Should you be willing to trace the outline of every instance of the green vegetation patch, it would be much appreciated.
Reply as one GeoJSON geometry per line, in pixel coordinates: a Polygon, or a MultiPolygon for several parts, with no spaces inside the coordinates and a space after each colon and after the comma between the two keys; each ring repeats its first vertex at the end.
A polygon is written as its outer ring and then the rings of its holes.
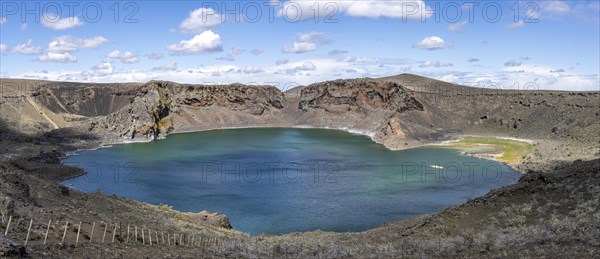
{"type": "Polygon", "coordinates": [[[450,143],[449,146],[453,147],[468,148],[473,148],[479,146],[493,146],[496,150],[491,152],[488,150],[482,150],[468,153],[481,153],[491,155],[497,154],[496,158],[501,161],[508,163],[518,163],[526,156],[534,151],[534,147],[530,144],[526,142],[508,139],[504,139],[488,137],[465,136],[459,141],[450,143]]]}

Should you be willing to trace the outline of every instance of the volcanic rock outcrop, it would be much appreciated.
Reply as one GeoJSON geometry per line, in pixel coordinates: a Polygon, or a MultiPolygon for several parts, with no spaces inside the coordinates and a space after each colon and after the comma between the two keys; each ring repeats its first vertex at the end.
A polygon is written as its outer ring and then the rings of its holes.
{"type": "Polygon", "coordinates": [[[437,124],[435,110],[430,109],[424,104],[415,98],[411,91],[396,83],[387,81],[380,81],[372,79],[355,79],[351,80],[337,80],[309,85],[301,90],[299,109],[303,111],[302,115],[298,117],[296,124],[316,127],[339,128],[368,134],[375,140],[393,148],[402,148],[409,145],[413,146],[419,143],[435,140],[440,133],[445,131],[432,126],[437,124]],[[402,146],[398,145],[402,141],[402,146]]]}
{"type": "Polygon", "coordinates": [[[579,92],[575,93],[532,90],[526,91],[476,88],[457,85],[414,75],[404,74],[398,76],[376,79],[334,80],[305,86],[283,93],[274,87],[236,84],[226,85],[192,85],[161,81],[152,81],[145,84],[88,84],[6,79],[2,80],[3,92],[0,109],[6,116],[2,123],[17,132],[38,133],[65,128],[81,129],[98,137],[106,143],[117,143],[131,141],[147,141],[165,136],[171,133],[237,127],[312,127],[341,129],[364,134],[392,149],[402,149],[447,139],[449,134],[458,133],[556,139],[568,138],[577,141],[599,143],[600,121],[600,92],[579,92]]]}

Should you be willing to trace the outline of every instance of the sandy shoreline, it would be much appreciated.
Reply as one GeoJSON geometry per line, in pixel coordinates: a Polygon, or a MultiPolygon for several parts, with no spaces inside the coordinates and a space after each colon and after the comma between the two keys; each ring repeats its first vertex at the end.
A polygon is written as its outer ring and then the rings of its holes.
{"type": "MultiPolygon", "coordinates": [[[[532,145],[538,141],[535,140],[510,137],[501,137],[493,136],[495,137],[476,135],[458,135],[456,139],[444,141],[437,143],[422,145],[425,146],[429,146],[450,148],[463,151],[460,154],[467,156],[493,161],[507,165],[509,168],[522,174],[525,174],[524,170],[518,167],[518,166],[522,164],[522,160],[516,163],[509,163],[505,161],[498,159],[497,157],[503,155],[497,153],[485,151],[475,152],[469,152],[465,151],[466,147],[452,146],[452,144],[460,142],[463,137],[469,137],[492,138],[524,142],[532,145]]],[[[490,144],[474,144],[473,147],[480,146],[492,146],[497,147],[496,145],[490,144]]]]}

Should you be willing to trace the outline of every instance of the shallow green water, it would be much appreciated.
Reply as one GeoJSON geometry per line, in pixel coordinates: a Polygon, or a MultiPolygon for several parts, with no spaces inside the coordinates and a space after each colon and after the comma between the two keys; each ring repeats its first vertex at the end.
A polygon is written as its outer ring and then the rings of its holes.
{"type": "Polygon", "coordinates": [[[366,137],[340,131],[316,129],[266,128],[222,130],[171,135],[167,139],[148,143],[129,144],[83,152],[65,159],[63,163],[84,167],[89,174],[63,182],[73,188],[88,192],[97,190],[155,204],[168,204],[179,210],[195,212],[205,210],[227,215],[235,229],[255,234],[262,233],[278,234],[299,231],[319,230],[332,231],[361,231],[376,227],[388,222],[434,212],[484,194],[490,190],[518,181],[519,174],[501,163],[464,156],[454,149],[426,147],[403,151],[390,151],[366,137]],[[436,164],[444,169],[435,169],[436,164]]]}

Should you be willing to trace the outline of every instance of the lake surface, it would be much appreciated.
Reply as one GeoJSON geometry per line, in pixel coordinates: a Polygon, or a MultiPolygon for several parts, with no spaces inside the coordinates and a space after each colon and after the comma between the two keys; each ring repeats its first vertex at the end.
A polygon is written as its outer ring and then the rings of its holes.
{"type": "Polygon", "coordinates": [[[446,207],[460,204],[500,187],[516,182],[520,175],[504,164],[462,155],[455,149],[426,147],[402,151],[390,151],[371,141],[368,137],[335,130],[280,128],[221,130],[171,135],[165,139],[148,143],[127,144],[83,152],[66,158],[62,163],[85,168],[87,175],[62,182],[70,187],[87,192],[100,191],[154,204],[168,204],[181,211],[197,212],[204,210],[227,215],[235,229],[254,234],[264,233],[279,234],[300,231],[322,230],[327,231],[361,231],[380,226],[384,223],[438,211],[446,207]]]}

